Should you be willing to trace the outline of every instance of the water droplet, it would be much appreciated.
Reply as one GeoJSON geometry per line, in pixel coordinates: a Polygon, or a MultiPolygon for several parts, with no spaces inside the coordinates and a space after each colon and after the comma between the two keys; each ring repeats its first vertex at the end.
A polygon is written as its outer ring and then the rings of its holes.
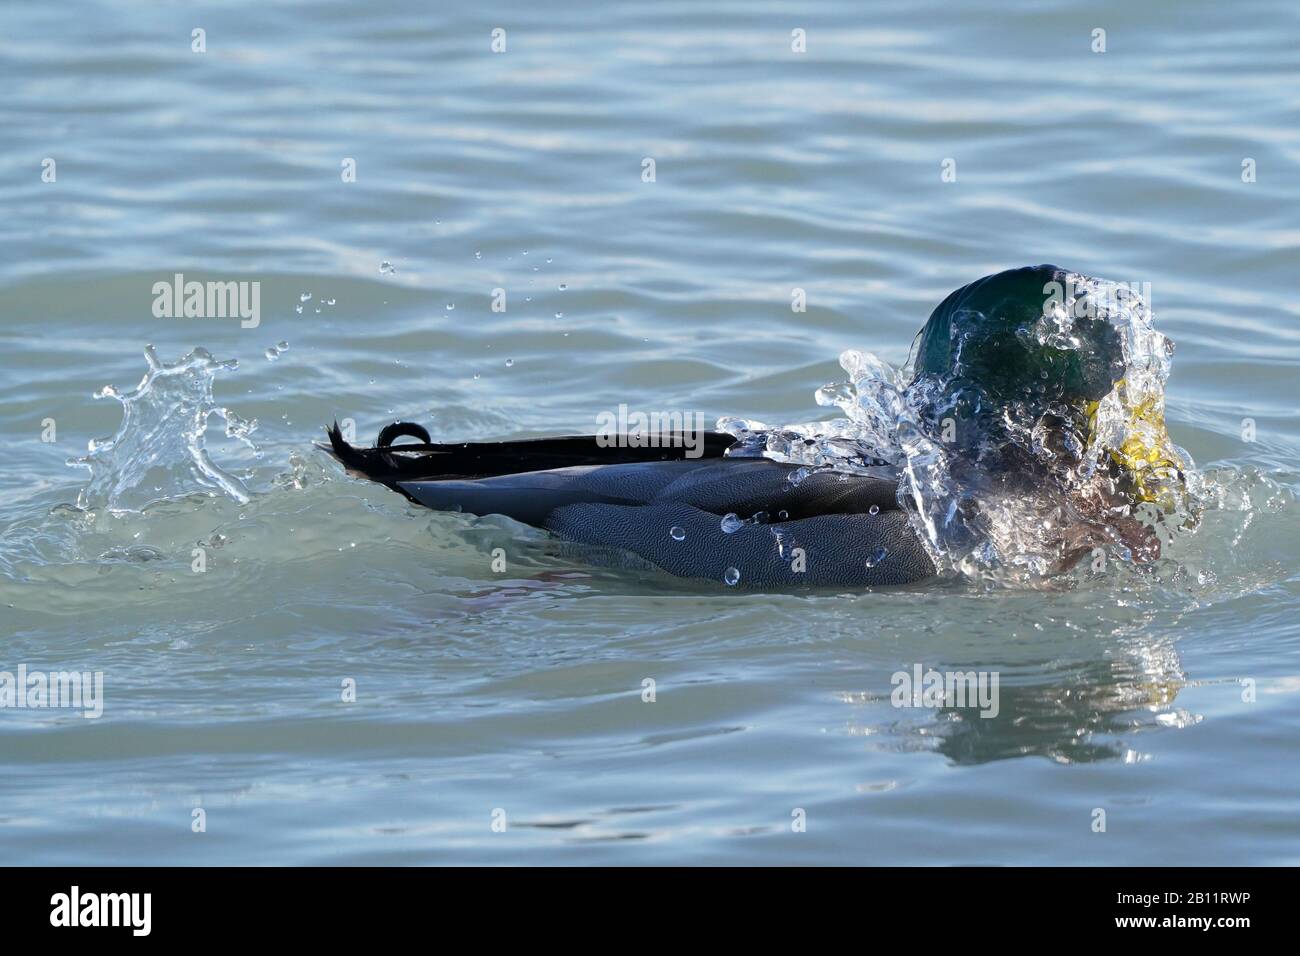
{"type": "Polygon", "coordinates": [[[455,307],[455,303],[446,303],[446,311],[454,311],[455,307]]]}
{"type": "Polygon", "coordinates": [[[384,260],[380,263],[379,270],[381,274],[392,274],[396,272],[395,266],[389,260],[384,260]]]}
{"type": "Polygon", "coordinates": [[[476,251],[475,254],[475,258],[477,259],[481,259],[482,257],[482,252],[480,251],[476,251]]]}
{"type": "Polygon", "coordinates": [[[876,550],[866,559],[865,566],[870,569],[878,565],[886,558],[888,551],[886,548],[882,547],[876,550]]]}
{"type": "Polygon", "coordinates": [[[720,524],[721,529],[724,533],[731,534],[737,531],[744,526],[744,521],[738,517],[735,513],[728,513],[722,520],[720,524]]]}
{"type": "Polygon", "coordinates": [[[685,530],[677,525],[671,528],[669,533],[673,540],[678,541],[684,540],[686,536],[685,530]]]}
{"type": "Polygon", "coordinates": [[[780,510],[778,513],[778,520],[783,521],[788,520],[789,516],[788,511],[784,510],[780,510]]]}
{"type": "Polygon", "coordinates": [[[505,362],[505,367],[512,367],[515,361],[511,358],[508,358],[505,362]]]}
{"type": "Polygon", "coordinates": [[[305,292],[300,294],[300,301],[305,303],[312,299],[312,294],[309,292],[305,292]]]}
{"type": "Polygon", "coordinates": [[[869,508],[869,514],[874,515],[872,516],[879,514],[881,508],[877,505],[873,504],[869,508]]]}
{"type": "Polygon", "coordinates": [[[563,283],[561,283],[558,287],[559,291],[563,291],[567,290],[567,284],[563,283]]]}
{"type": "Polygon", "coordinates": [[[561,319],[565,316],[563,312],[556,312],[555,314],[555,318],[557,319],[561,319]]]}
{"type": "Polygon", "coordinates": [[[295,310],[297,314],[302,314],[304,310],[303,306],[300,304],[295,306],[295,310]]]}
{"type": "Polygon", "coordinates": [[[740,571],[734,567],[728,567],[724,573],[724,582],[729,586],[734,586],[740,581],[740,571]]]}
{"type": "Polygon", "coordinates": [[[326,300],[326,305],[331,306],[336,305],[336,299],[332,297],[326,300]]]}

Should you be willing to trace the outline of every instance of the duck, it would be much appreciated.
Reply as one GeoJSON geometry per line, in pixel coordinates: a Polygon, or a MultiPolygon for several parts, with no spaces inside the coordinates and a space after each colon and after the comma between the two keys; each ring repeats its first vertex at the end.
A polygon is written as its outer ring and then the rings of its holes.
{"type": "MultiPolygon", "coordinates": [[[[572,435],[497,442],[436,442],[419,423],[400,421],[384,426],[372,447],[355,447],[334,422],[323,447],[355,478],[381,484],[421,507],[480,516],[501,515],[579,544],[625,551],[672,575],[765,592],[805,588],[865,589],[916,584],[938,576],[946,562],[901,482],[907,463],[864,447],[851,470],[815,469],[763,455],[763,436],[715,430],[689,435],[675,431],[649,443],[634,436],[572,435]]],[[[913,342],[908,388],[924,421],[945,434],[946,461],[966,471],[980,470],[1005,493],[1031,495],[1046,486],[1064,490],[1076,523],[1058,534],[1062,569],[1097,547],[1120,541],[1139,560],[1155,560],[1160,538],[1133,515],[1143,501],[1166,505],[1183,477],[1181,456],[1164,429],[1163,406],[1148,394],[1127,395],[1125,378],[1130,374],[1131,331],[1097,303],[1097,281],[1051,264],[1006,270],[961,286],[937,305],[913,342]],[[1097,453],[1095,437],[1104,406],[1120,405],[1120,435],[1097,453]],[[1079,478],[1090,461],[1087,482],[1079,478]]]]}

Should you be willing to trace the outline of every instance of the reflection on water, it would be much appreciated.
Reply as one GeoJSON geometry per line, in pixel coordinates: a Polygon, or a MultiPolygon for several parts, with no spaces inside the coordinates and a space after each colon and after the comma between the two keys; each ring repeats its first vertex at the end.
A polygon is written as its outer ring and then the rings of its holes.
{"type": "Polygon", "coordinates": [[[1019,678],[1005,674],[1000,687],[1001,713],[988,720],[968,710],[943,709],[933,732],[936,749],[957,764],[976,764],[1022,756],[1044,756],[1061,763],[1090,762],[1111,759],[1138,760],[1142,755],[1130,737],[1161,727],[1181,727],[1198,719],[1173,705],[1185,679],[1173,641],[1120,649],[1112,658],[1053,663],[1051,671],[1019,678]]]}
{"type": "MultiPolygon", "coordinates": [[[[973,693],[928,706],[929,700],[898,706],[899,694],[849,693],[842,698],[855,706],[889,707],[872,724],[856,719],[849,732],[872,737],[876,747],[903,750],[932,750],[963,766],[1027,756],[1041,756],[1063,764],[1120,759],[1131,763],[1144,758],[1133,736],[1160,729],[1185,727],[1201,719],[1176,705],[1176,697],[1187,681],[1173,637],[1124,637],[1104,647],[1088,641],[1053,660],[999,664],[987,657],[925,660],[923,671],[979,677],[984,695],[992,683],[992,704],[973,693]]],[[[894,676],[895,687],[907,675],[909,688],[912,665],[894,676]]]]}

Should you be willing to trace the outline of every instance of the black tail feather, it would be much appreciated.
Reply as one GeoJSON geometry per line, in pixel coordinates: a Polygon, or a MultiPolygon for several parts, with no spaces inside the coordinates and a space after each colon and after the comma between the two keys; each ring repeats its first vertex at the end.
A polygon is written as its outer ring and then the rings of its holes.
{"type": "Polygon", "coordinates": [[[328,449],[346,468],[400,491],[396,482],[447,479],[471,479],[583,465],[600,465],[683,459],[689,457],[718,458],[736,441],[729,433],[705,432],[691,436],[699,441],[689,453],[683,435],[661,436],[660,447],[630,447],[627,441],[611,443],[595,436],[569,436],[502,442],[439,444],[430,442],[430,433],[417,423],[395,422],[381,430],[375,448],[358,448],[345,441],[337,421],[327,431],[330,442],[328,449]],[[422,438],[421,443],[391,444],[398,437],[422,438]]]}

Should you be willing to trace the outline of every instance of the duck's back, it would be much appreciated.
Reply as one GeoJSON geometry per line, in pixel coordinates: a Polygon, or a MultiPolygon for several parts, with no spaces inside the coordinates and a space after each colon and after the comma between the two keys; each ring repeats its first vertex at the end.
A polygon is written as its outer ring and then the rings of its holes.
{"type": "Polygon", "coordinates": [[[389,445],[395,434],[429,437],[417,426],[386,430],[376,449],[355,449],[331,431],[332,450],[344,464],[430,508],[507,516],[581,543],[627,550],[674,574],[759,588],[852,587],[905,584],[934,575],[934,566],[896,501],[896,482],[888,477],[814,473],[792,483],[793,466],[759,458],[723,457],[731,437],[710,433],[699,458],[685,458],[683,448],[645,449],[599,446],[593,438],[579,437],[467,445],[389,445]]]}

